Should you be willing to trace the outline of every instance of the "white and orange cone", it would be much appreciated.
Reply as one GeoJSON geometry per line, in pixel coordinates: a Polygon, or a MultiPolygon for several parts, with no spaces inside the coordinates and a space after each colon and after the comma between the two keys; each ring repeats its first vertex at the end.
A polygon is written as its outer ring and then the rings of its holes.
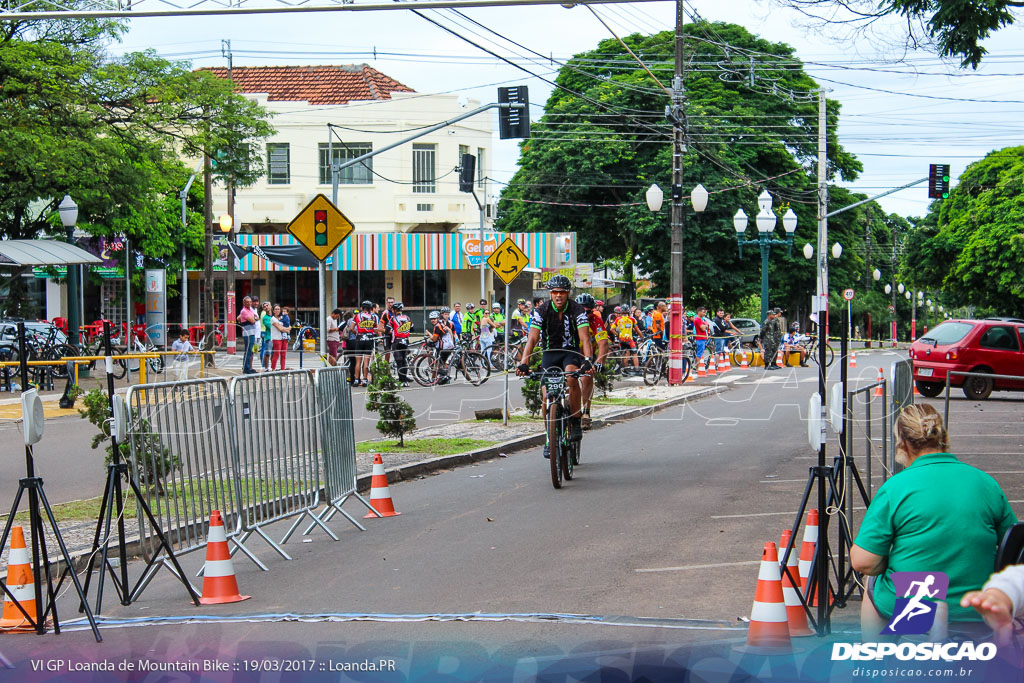
{"type": "Polygon", "coordinates": [[[205,605],[231,603],[250,599],[251,596],[240,595],[220,510],[212,510],[208,532],[206,561],[204,567],[204,581],[200,603],[205,605]]]}
{"type": "Polygon", "coordinates": [[[774,543],[768,541],[763,548],[754,600],[751,613],[746,645],[733,648],[744,653],[768,655],[792,653],[788,621],[778,561],[778,552],[774,543]]]}
{"type": "Polygon", "coordinates": [[[812,509],[807,512],[807,515],[804,533],[798,565],[801,585],[801,591],[806,595],[807,586],[810,579],[810,571],[815,555],[818,536],[818,527],[819,519],[818,510],[812,509]]]}
{"type": "Polygon", "coordinates": [[[782,351],[781,346],[778,352],[776,360],[776,365],[782,367],[786,360],[782,351]]]}
{"type": "Polygon", "coordinates": [[[714,354],[711,354],[707,374],[709,376],[717,376],[717,366],[714,354]]]}
{"type": "MultiPolygon", "coordinates": [[[[883,397],[883,388],[880,383],[875,389],[872,395],[874,397],[883,397]]],[[[879,368],[877,382],[884,382],[884,374],[882,368],[879,368]]]]}
{"type": "Polygon", "coordinates": [[[6,583],[7,588],[14,597],[13,601],[5,592],[2,616],[0,620],[0,630],[14,632],[34,632],[35,628],[22,612],[22,609],[35,620],[37,613],[37,605],[35,597],[35,587],[31,559],[26,547],[22,526],[13,526],[12,531],[6,583]],[[20,610],[18,604],[22,605],[20,610]]]}
{"type": "Polygon", "coordinates": [[[849,367],[851,368],[855,368],[857,367],[857,363],[856,352],[851,351],[849,362],[849,367]]]}
{"type": "MultiPolygon", "coordinates": [[[[782,586],[790,636],[795,637],[802,637],[815,635],[814,631],[809,628],[805,611],[799,596],[800,589],[796,585],[800,583],[798,556],[797,549],[794,543],[785,565],[786,571],[780,566],[782,586]]],[[[792,536],[792,531],[788,529],[782,532],[779,547],[779,553],[785,557],[785,550],[789,546],[792,536]]]]}
{"type": "Polygon", "coordinates": [[[402,514],[395,511],[388,484],[381,455],[375,453],[371,480],[370,505],[377,512],[370,512],[363,518],[388,517],[402,514]]]}
{"type": "Polygon", "coordinates": [[[696,369],[697,371],[696,373],[698,377],[705,377],[707,374],[704,363],[703,364],[703,359],[697,359],[696,363],[697,367],[696,369]]]}
{"type": "Polygon", "coordinates": [[[729,358],[729,353],[723,354],[723,358],[720,369],[721,373],[727,372],[731,370],[731,364],[729,358]]]}
{"type": "Polygon", "coordinates": [[[742,352],[740,368],[741,370],[745,369],[749,369],[749,367],[746,350],[743,350],[742,352]]]}

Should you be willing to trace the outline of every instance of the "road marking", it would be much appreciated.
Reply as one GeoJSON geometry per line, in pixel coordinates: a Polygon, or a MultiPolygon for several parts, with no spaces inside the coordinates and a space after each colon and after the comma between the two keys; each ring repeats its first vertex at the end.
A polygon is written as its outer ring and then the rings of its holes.
{"type": "MultiPolygon", "coordinates": [[[[777,516],[784,515],[793,516],[797,514],[796,510],[786,512],[776,512],[754,513],[730,515],[712,516],[708,517],[711,519],[729,519],[754,517],[777,516]]],[[[861,511],[866,510],[866,507],[855,507],[854,511],[861,511]]]]}
{"type": "Polygon", "coordinates": [[[699,569],[706,569],[721,568],[737,566],[744,566],[759,565],[761,560],[751,560],[749,561],[739,561],[735,562],[684,566],[657,568],[651,568],[635,569],[635,573],[648,573],[669,572],[699,569]]]}

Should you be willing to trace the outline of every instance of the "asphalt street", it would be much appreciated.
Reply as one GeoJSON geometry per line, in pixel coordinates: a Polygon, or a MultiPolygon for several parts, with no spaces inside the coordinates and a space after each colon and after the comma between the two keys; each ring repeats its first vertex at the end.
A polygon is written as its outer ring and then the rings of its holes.
{"type": "MultiPolygon", "coordinates": [[[[271,566],[266,573],[239,555],[234,562],[241,590],[251,601],[195,609],[171,574],[163,571],[136,603],[124,608],[105,602],[105,617],[126,619],[230,615],[249,616],[247,623],[173,624],[104,629],[105,644],[96,647],[87,631],[61,634],[61,649],[80,658],[224,659],[237,662],[251,658],[327,660],[393,656],[400,671],[435,672],[459,677],[500,660],[526,678],[573,657],[656,667],[674,665],[673,648],[696,642],[710,644],[743,640],[752,600],[761,548],[792,522],[815,453],[807,444],[804,417],[817,381],[814,368],[765,373],[761,370],[727,375],[728,392],[587,434],[577,475],[558,492],[551,487],[547,465],[538,449],[390,486],[399,517],[367,520],[368,531],[360,532],[337,517],[331,525],[341,539],[334,543],[321,533],[286,544],[294,560],[286,563],[256,539],[247,545],[271,566]],[[284,614],[304,615],[310,622],[281,621],[284,614]]],[[[1000,481],[1018,515],[1024,513],[1019,455],[1024,445],[1024,402],[1020,394],[997,394],[986,403],[953,396],[951,421],[953,450],[1000,481]]],[[[15,663],[53,650],[53,637],[3,639],[0,651],[15,663]]],[[[853,385],[868,385],[897,356],[872,353],[851,374],[853,385]]],[[[855,631],[857,602],[834,615],[833,628],[841,635],[855,631]]],[[[722,671],[721,657],[701,660],[699,649],[687,651],[691,667],[722,671]]],[[[203,562],[199,552],[182,557],[190,577],[203,562]]],[[[874,484],[881,484],[876,428],[874,484]]],[[[268,531],[279,539],[287,527],[282,522],[268,531]]],[[[78,616],[65,595],[62,614],[78,616]]],[[[348,503],[345,509],[361,515],[359,503],[348,503]]],[[[286,675],[265,680],[318,679],[286,675]]],[[[864,506],[856,504],[855,524],[864,506]]]]}

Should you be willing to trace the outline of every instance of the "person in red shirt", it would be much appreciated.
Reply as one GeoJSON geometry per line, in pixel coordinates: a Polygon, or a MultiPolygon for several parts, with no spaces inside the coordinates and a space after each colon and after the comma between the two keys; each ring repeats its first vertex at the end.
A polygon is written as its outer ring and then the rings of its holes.
{"type": "Polygon", "coordinates": [[[698,364],[701,362],[710,334],[710,323],[705,317],[707,309],[702,306],[697,309],[693,319],[695,342],[695,353],[698,364]]]}

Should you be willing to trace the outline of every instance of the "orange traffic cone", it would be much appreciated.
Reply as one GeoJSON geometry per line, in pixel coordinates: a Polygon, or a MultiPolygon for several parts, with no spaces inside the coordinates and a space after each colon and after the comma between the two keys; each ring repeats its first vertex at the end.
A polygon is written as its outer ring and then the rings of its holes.
{"type": "Polygon", "coordinates": [[[12,531],[6,585],[8,590],[13,595],[14,601],[5,593],[0,629],[7,631],[34,632],[35,628],[22,612],[22,609],[35,620],[36,614],[35,587],[30,555],[26,547],[22,526],[13,526],[12,531]]]}
{"type": "Polygon", "coordinates": [[[768,655],[775,654],[788,654],[792,652],[788,622],[778,561],[778,552],[774,543],[768,541],[763,549],[758,578],[751,614],[746,645],[733,648],[744,653],[768,655]]]}
{"type": "Polygon", "coordinates": [[[708,376],[717,376],[717,367],[715,357],[713,353],[710,357],[707,373],[708,376]]]}
{"type": "Polygon", "coordinates": [[[696,382],[696,375],[697,373],[692,366],[686,376],[685,383],[696,382]]]}
{"type": "Polygon", "coordinates": [[[807,512],[807,516],[804,533],[798,565],[801,585],[800,586],[801,590],[806,596],[806,590],[810,577],[810,571],[815,555],[818,536],[818,520],[819,522],[818,510],[812,509],[807,512]]]}
{"type": "Polygon", "coordinates": [[[723,354],[723,359],[721,365],[720,372],[727,372],[731,370],[731,366],[728,353],[723,354]]]}
{"type": "Polygon", "coordinates": [[[704,363],[702,357],[701,359],[697,359],[696,363],[697,367],[697,376],[701,377],[705,377],[707,374],[704,363]]]}
{"type": "Polygon", "coordinates": [[[744,349],[742,352],[740,368],[741,370],[745,369],[749,369],[749,366],[747,357],[747,353],[744,349]]]}
{"type": "Polygon", "coordinates": [[[884,376],[882,368],[878,368],[878,376],[877,380],[880,384],[877,385],[872,395],[874,397],[883,397],[883,388],[881,383],[884,382],[884,376]]]}
{"type": "Polygon", "coordinates": [[[386,476],[381,455],[375,453],[371,482],[370,504],[376,512],[370,512],[363,518],[388,517],[402,514],[395,511],[386,476]]]}
{"type": "Polygon", "coordinates": [[[850,356],[849,365],[850,368],[855,368],[857,367],[857,363],[856,354],[855,352],[851,352],[850,356]]]}
{"type": "Polygon", "coordinates": [[[776,363],[777,366],[783,366],[786,361],[781,346],[777,354],[776,363]]]}
{"type": "Polygon", "coordinates": [[[917,387],[917,383],[915,382],[912,384],[913,388],[913,395],[917,396],[921,395],[917,387]]]}
{"type": "MultiPolygon", "coordinates": [[[[788,572],[783,570],[780,564],[780,571],[790,637],[801,637],[815,635],[814,631],[809,628],[804,608],[799,597],[797,585],[800,581],[798,565],[797,549],[794,544],[784,565],[788,572]]],[[[785,550],[789,546],[792,536],[792,531],[788,529],[782,532],[778,551],[785,557],[785,550]]]]}
{"type": "Polygon", "coordinates": [[[230,603],[246,600],[252,597],[240,595],[220,510],[212,510],[208,532],[206,561],[204,567],[204,581],[200,603],[208,605],[230,603]]]}

